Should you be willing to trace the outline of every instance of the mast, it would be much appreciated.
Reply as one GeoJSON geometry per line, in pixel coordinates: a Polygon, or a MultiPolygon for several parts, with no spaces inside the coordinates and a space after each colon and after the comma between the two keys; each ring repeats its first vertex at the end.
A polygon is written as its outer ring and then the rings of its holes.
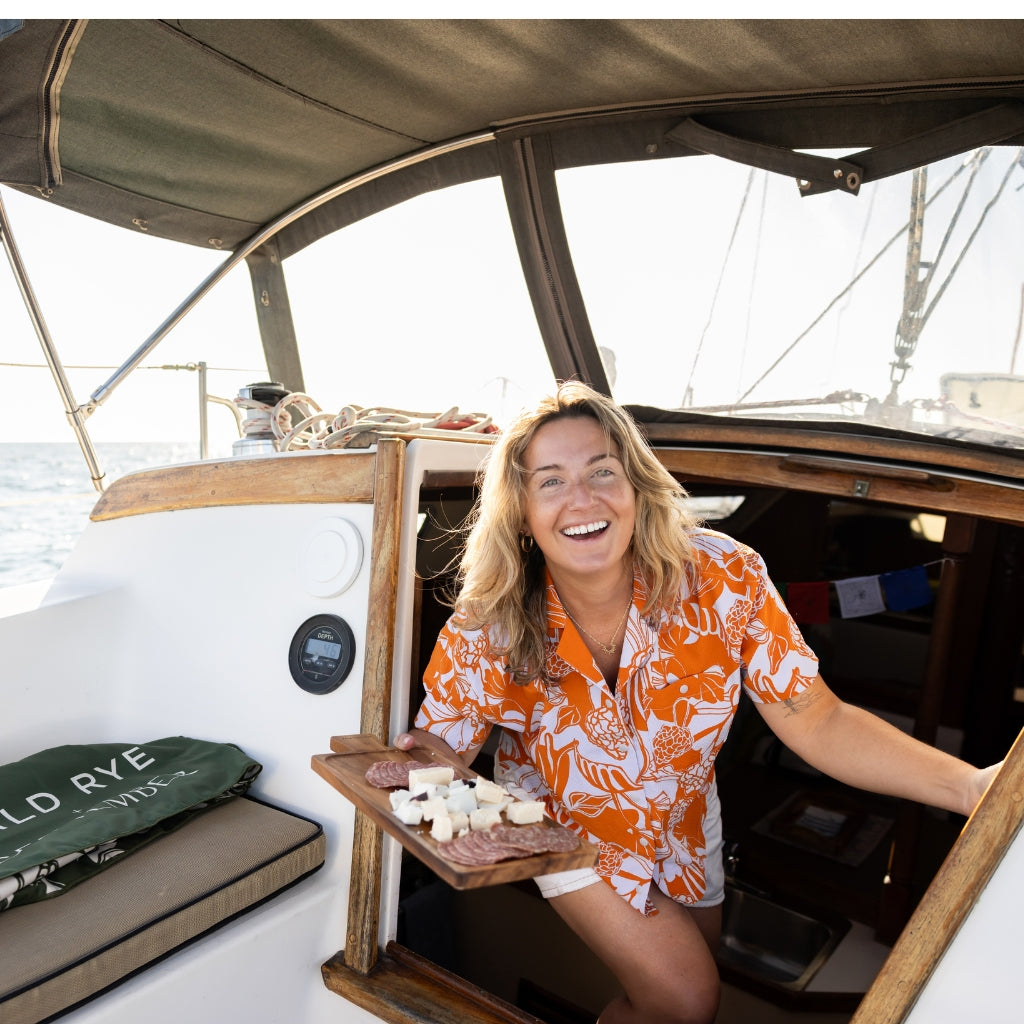
{"type": "Polygon", "coordinates": [[[898,387],[903,383],[924,324],[923,309],[933,264],[921,261],[927,186],[927,167],[919,167],[912,172],[910,211],[908,226],[903,306],[902,314],[896,328],[894,361],[890,365],[891,389],[883,405],[889,410],[895,409],[898,403],[898,387]]]}

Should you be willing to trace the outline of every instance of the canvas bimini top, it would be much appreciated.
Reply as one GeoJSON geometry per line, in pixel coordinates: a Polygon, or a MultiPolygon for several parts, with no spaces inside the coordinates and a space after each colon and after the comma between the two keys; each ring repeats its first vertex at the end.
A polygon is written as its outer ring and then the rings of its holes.
{"type": "MultiPolygon", "coordinates": [[[[834,422],[1015,449],[1024,444],[1024,400],[1016,381],[1014,322],[1023,303],[1019,274],[989,282],[997,297],[981,299],[968,265],[988,245],[982,266],[1019,267],[1024,129],[1024,22],[1016,20],[189,20],[9,20],[0,21],[0,181],[45,201],[137,231],[246,258],[265,307],[286,308],[281,262],[335,231],[424,193],[489,178],[500,180],[541,339],[555,378],[579,376],[637,408],[644,419],[779,418],[834,422]],[[851,313],[871,271],[893,285],[884,303],[875,291],[859,308],[885,311],[879,321],[851,313]],[[658,286],[668,252],[686,254],[658,286]],[[982,356],[973,351],[978,332],[991,342],[982,356]],[[976,324],[979,306],[992,323],[976,324]]],[[[269,372],[297,390],[304,384],[293,327],[259,311],[269,372]]],[[[173,324],[165,324],[124,365],[130,370],[173,324]]],[[[93,412],[120,380],[116,374],[83,408],[93,412]]]]}
{"type": "MultiPolygon", "coordinates": [[[[1019,21],[782,20],[778,21],[671,20],[131,20],[4,21],[0,43],[0,180],[17,187],[52,190],[49,200],[133,229],[196,244],[233,248],[274,218],[335,183],[439,143],[491,129],[501,138],[561,130],[556,166],[635,157],[686,114],[712,128],[772,146],[795,148],[886,145],[1005,101],[1024,101],[1024,25],[1019,21]],[[646,125],[641,149],[629,125],[646,125]]],[[[493,170],[494,158],[463,155],[455,178],[493,170]]],[[[433,181],[406,182],[396,197],[445,183],[445,171],[433,170],[433,181]]],[[[393,202],[390,184],[377,184],[363,209],[393,202]]],[[[302,237],[282,241],[283,252],[295,252],[310,235],[302,237]]]]}

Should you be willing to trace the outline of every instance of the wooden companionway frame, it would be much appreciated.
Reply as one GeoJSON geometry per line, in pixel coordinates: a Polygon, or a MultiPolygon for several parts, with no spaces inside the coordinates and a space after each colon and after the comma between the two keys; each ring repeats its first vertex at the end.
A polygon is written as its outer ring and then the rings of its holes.
{"type": "Polygon", "coordinates": [[[877,977],[852,1019],[850,1024],[899,1024],[907,1019],[933,973],[1024,824],[1024,730],[1012,747],[1002,768],[965,827],[900,936],[877,977]]]}
{"type": "MultiPolygon", "coordinates": [[[[381,440],[377,449],[374,476],[374,511],[371,542],[370,579],[368,599],[369,611],[366,639],[360,731],[387,744],[389,736],[395,622],[406,444],[399,440],[381,440]]],[[[377,963],[383,840],[382,831],[367,815],[357,810],[355,816],[348,916],[344,954],[344,964],[358,974],[366,975],[377,963]]]]}

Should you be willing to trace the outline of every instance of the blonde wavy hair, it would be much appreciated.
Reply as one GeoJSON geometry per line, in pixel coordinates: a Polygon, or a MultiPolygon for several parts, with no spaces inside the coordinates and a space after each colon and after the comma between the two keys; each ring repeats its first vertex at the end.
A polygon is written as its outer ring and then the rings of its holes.
{"type": "Polygon", "coordinates": [[[648,586],[649,598],[643,612],[647,616],[670,608],[692,571],[695,562],[688,534],[696,523],[683,504],[687,493],[657,459],[627,411],[580,381],[568,381],[503,431],[483,466],[479,497],[469,520],[469,530],[456,577],[455,624],[467,629],[485,629],[492,654],[506,658],[514,681],[523,684],[539,678],[551,684],[545,668],[546,618],[544,560],[540,549],[523,537],[526,488],[525,451],[540,428],[553,420],[583,416],[594,419],[604,432],[610,450],[616,451],[636,494],[636,512],[631,554],[648,586]]]}

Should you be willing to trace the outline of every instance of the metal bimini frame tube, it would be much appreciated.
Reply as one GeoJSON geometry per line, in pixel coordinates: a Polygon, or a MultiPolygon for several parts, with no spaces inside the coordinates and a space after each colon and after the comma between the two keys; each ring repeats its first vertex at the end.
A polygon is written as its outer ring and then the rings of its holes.
{"type": "Polygon", "coordinates": [[[102,386],[92,393],[89,403],[79,411],[87,417],[92,414],[187,313],[222,279],[249,255],[287,226],[324,204],[345,193],[383,176],[445,154],[495,140],[494,131],[486,131],[437,145],[387,163],[339,183],[301,203],[270,223],[235,251],[193,291],[102,386]]]}
{"type": "Polygon", "coordinates": [[[84,455],[94,485],[99,492],[104,491],[103,474],[100,469],[94,445],[85,427],[83,411],[76,403],[62,364],[57,353],[12,234],[3,201],[0,196],[0,236],[24,302],[43,350],[44,355],[64,404],[66,414],[84,455]]]}

